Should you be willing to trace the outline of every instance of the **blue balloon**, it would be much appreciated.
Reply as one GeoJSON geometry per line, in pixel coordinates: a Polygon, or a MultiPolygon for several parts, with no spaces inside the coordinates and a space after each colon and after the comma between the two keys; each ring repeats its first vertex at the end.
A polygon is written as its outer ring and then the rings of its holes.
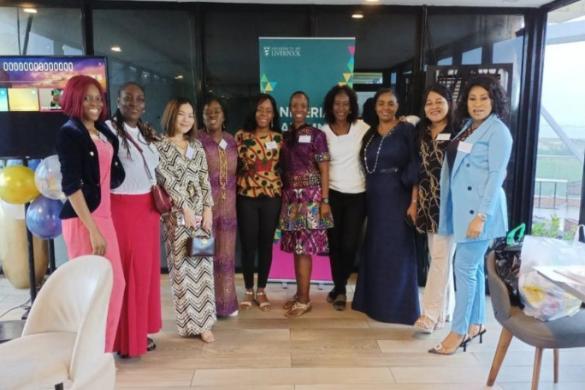
{"type": "Polygon", "coordinates": [[[28,167],[34,171],[35,171],[38,166],[41,162],[41,159],[32,159],[28,161],[28,167]]]}
{"type": "Polygon", "coordinates": [[[47,198],[41,195],[34,200],[27,209],[26,216],[26,224],[29,230],[36,236],[43,239],[52,239],[60,235],[62,231],[61,219],[58,217],[63,206],[61,201],[47,198]]]}

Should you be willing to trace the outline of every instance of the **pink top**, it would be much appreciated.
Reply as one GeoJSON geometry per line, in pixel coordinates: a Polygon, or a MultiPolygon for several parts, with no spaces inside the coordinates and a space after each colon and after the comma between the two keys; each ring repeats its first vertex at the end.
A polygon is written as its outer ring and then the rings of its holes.
{"type": "Polygon", "coordinates": [[[111,218],[110,182],[111,170],[111,166],[113,155],[113,146],[106,140],[99,139],[101,140],[94,140],[94,143],[97,149],[99,162],[101,199],[99,206],[92,214],[93,216],[105,218],[111,218]]]}

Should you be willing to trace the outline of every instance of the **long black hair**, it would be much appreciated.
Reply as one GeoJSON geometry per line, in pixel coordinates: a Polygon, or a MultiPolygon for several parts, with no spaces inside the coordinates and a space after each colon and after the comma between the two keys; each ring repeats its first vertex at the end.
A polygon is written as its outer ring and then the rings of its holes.
{"type": "Polygon", "coordinates": [[[447,123],[445,129],[453,130],[453,126],[454,116],[453,112],[452,95],[449,89],[441,84],[435,83],[427,88],[424,92],[422,97],[420,118],[421,118],[417,126],[417,144],[419,146],[423,135],[431,125],[431,121],[427,118],[425,110],[426,102],[430,93],[433,92],[443,97],[447,102],[448,106],[448,110],[446,118],[447,123]]]}
{"type": "Polygon", "coordinates": [[[270,125],[270,130],[276,132],[281,133],[279,116],[278,109],[275,99],[269,94],[261,93],[256,98],[248,116],[242,129],[248,132],[253,132],[257,127],[256,117],[256,113],[258,106],[268,100],[271,104],[273,109],[273,119],[270,125]]]}
{"type": "Polygon", "coordinates": [[[323,107],[325,112],[325,119],[327,123],[331,125],[335,122],[335,117],[333,111],[334,101],[336,96],[340,94],[344,94],[348,96],[350,105],[349,113],[347,119],[348,123],[353,124],[358,119],[359,109],[357,101],[357,95],[353,89],[346,85],[334,85],[327,93],[324,99],[323,107]]]}
{"type": "MultiPolygon", "coordinates": [[[[111,119],[111,122],[117,134],[122,140],[122,144],[130,157],[130,153],[128,135],[125,130],[124,125],[124,118],[118,107],[111,119]]],[[[140,118],[137,123],[137,126],[144,139],[149,143],[160,140],[160,137],[158,136],[156,131],[149,123],[145,122],[140,118]]],[[[144,87],[136,82],[130,81],[123,84],[118,91],[118,97],[121,97],[121,93],[130,86],[134,86],[140,89],[144,95],[145,92],[144,87]]]]}
{"type": "Polygon", "coordinates": [[[507,121],[509,113],[508,100],[499,80],[493,76],[489,75],[479,75],[473,77],[467,82],[463,91],[459,97],[456,110],[457,122],[460,127],[466,120],[470,118],[467,105],[469,94],[472,88],[478,86],[484,89],[488,92],[492,106],[492,113],[505,122],[507,121]]]}

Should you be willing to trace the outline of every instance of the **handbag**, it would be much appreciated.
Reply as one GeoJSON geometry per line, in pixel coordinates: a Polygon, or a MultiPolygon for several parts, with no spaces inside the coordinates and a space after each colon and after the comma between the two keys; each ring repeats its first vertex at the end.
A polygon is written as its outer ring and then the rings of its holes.
{"type": "Polygon", "coordinates": [[[161,215],[165,214],[171,211],[173,206],[172,199],[166,190],[161,186],[155,183],[153,179],[148,166],[141,147],[138,144],[132,137],[130,134],[126,133],[127,137],[137,149],[140,153],[143,160],[144,167],[148,178],[152,184],[151,189],[151,195],[152,195],[155,207],[161,215]]]}
{"type": "Polygon", "coordinates": [[[215,250],[215,240],[212,234],[207,233],[202,230],[194,233],[190,238],[188,242],[189,257],[209,257],[214,256],[215,250]]]}
{"type": "Polygon", "coordinates": [[[524,236],[525,228],[525,224],[523,223],[510,231],[506,236],[495,239],[491,249],[494,251],[495,263],[495,270],[497,275],[502,279],[508,290],[512,305],[522,308],[525,306],[521,302],[518,283],[521,264],[521,257],[522,243],[524,236]]]}

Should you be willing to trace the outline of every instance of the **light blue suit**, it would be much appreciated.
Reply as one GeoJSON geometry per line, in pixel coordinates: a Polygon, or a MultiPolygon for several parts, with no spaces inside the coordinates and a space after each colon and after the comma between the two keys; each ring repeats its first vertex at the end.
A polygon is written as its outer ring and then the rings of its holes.
{"type": "MultiPolygon", "coordinates": [[[[439,234],[453,235],[457,245],[454,266],[455,275],[457,282],[456,305],[453,317],[452,331],[462,335],[466,334],[470,324],[484,324],[485,299],[484,266],[483,259],[490,240],[505,235],[508,227],[506,197],[502,187],[504,181],[512,147],[512,139],[509,129],[496,115],[492,114],[464,141],[471,145],[471,150],[467,152],[459,148],[451,171],[446,159],[443,164],[441,174],[441,184],[439,234]],[[469,224],[478,213],[486,214],[486,219],[483,231],[478,238],[470,239],[466,235],[469,224]]],[[[467,129],[471,123],[467,123],[458,135],[467,129]]]]}

